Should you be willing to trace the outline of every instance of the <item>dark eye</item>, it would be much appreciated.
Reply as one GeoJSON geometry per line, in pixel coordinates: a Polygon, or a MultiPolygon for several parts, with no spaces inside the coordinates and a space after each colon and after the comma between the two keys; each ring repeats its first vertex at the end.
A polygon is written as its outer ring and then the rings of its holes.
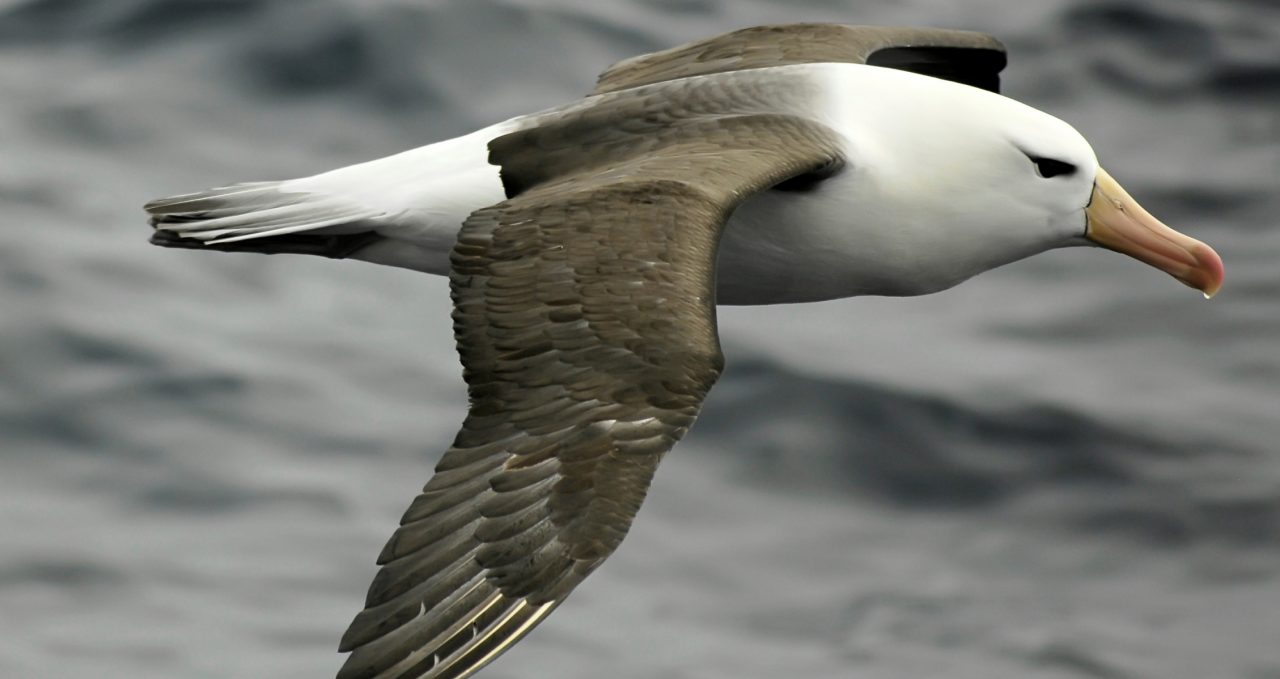
{"type": "Polygon", "coordinates": [[[1067,162],[1049,158],[1033,157],[1031,159],[1035,165],[1037,173],[1042,177],[1047,179],[1059,176],[1069,176],[1074,174],[1077,170],[1076,166],[1067,162]]]}

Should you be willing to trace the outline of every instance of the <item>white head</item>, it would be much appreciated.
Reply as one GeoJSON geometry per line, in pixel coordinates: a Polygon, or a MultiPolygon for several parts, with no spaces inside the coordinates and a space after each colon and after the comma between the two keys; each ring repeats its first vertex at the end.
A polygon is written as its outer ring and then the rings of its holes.
{"type": "Polygon", "coordinates": [[[845,213],[856,218],[856,228],[849,229],[847,216],[839,239],[854,239],[841,247],[854,255],[863,294],[912,295],[941,290],[989,269],[1053,248],[1092,243],[1136,257],[1211,295],[1222,282],[1222,263],[1208,246],[1176,232],[1151,217],[1100,168],[1094,150],[1074,128],[1059,119],[1005,97],[963,85],[885,68],[846,66],[832,74],[837,86],[831,121],[849,140],[847,178],[826,190],[842,193],[845,213]]]}

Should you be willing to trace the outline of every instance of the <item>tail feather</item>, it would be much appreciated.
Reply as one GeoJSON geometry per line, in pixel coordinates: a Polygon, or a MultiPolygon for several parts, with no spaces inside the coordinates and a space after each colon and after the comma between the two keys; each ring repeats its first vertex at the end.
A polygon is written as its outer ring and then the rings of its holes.
{"type": "Polygon", "coordinates": [[[150,223],[156,230],[150,242],[168,247],[265,252],[301,252],[331,256],[346,256],[329,254],[336,245],[342,252],[350,244],[358,241],[367,243],[369,239],[334,239],[333,236],[372,234],[372,222],[384,216],[382,212],[367,207],[347,198],[302,191],[289,191],[283,182],[258,182],[222,187],[150,201],[143,207],[151,216],[150,223]]]}
{"type": "Polygon", "coordinates": [[[255,195],[279,193],[280,182],[266,181],[264,182],[248,182],[153,200],[143,206],[146,211],[153,214],[160,214],[207,211],[231,204],[250,205],[252,201],[251,196],[255,195]],[[240,197],[232,200],[236,196],[240,197]]]}
{"type": "Polygon", "coordinates": [[[280,235],[248,241],[210,243],[192,238],[185,238],[168,231],[160,230],[153,233],[150,239],[151,244],[171,248],[209,250],[225,252],[251,252],[263,254],[307,254],[339,259],[346,258],[365,247],[381,241],[383,237],[372,231],[357,233],[313,236],[301,235],[280,235]]]}

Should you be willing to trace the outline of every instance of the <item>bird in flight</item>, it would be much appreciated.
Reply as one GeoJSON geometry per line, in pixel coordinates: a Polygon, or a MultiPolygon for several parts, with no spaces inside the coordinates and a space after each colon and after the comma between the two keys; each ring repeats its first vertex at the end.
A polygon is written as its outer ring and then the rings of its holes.
{"type": "Polygon", "coordinates": [[[1095,245],[1128,254],[1211,296],[1223,282],[1223,263],[1209,246],[1169,228],[1149,214],[1102,169],[1091,146],[1069,124],[997,93],[1007,53],[990,35],[952,30],[799,24],[750,28],[620,62],[604,72],[589,97],[395,155],[299,179],[239,184],[147,203],[155,245],[230,252],[291,253],[360,260],[449,276],[455,333],[471,404],[461,429],[383,550],[365,604],[340,641],[348,655],[338,679],[460,679],[472,675],[528,633],[617,548],[639,509],[659,461],[687,432],[724,365],[716,330],[716,305],[791,303],[867,295],[919,295],[941,290],[994,267],[1061,246],[1095,245]]]}

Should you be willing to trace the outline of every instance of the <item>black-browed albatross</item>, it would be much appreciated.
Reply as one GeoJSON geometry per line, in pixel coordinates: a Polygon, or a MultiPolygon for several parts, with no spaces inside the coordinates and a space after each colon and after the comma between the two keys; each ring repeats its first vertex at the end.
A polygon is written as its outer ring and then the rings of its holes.
{"type": "Polygon", "coordinates": [[[751,28],[624,61],[603,72],[593,95],[567,105],[505,121],[461,137],[301,179],[241,184],[149,202],[154,244],[173,247],[350,258],[450,276],[456,337],[471,405],[460,432],[382,552],[365,607],[343,636],[339,650],[350,652],[339,679],[462,679],[500,655],[552,611],[624,538],[662,456],[686,433],[722,368],[714,305],[812,301],[861,295],[913,295],[939,291],[996,266],[1056,247],[1095,244],[1133,256],[1210,295],[1222,285],[1223,265],[1212,249],[1157,222],[1100,168],[1090,145],[1065,122],[997,94],[1006,55],[998,40],[982,34],[947,30],[804,24],[751,28]]]}

